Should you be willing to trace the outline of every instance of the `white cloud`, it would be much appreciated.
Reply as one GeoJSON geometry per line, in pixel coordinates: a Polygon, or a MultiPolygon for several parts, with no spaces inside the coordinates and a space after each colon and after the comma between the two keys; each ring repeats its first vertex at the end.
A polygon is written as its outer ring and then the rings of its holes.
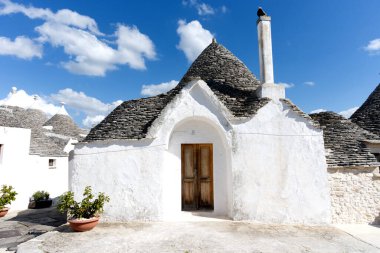
{"type": "Polygon", "coordinates": [[[71,73],[94,76],[105,76],[107,71],[117,69],[118,65],[127,65],[134,69],[145,69],[145,59],[151,60],[156,58],[155,46],[148,36],[140,32],[137,27],[118,24],[116,32],[111,36],[115,37],[115,41],[108,41],[101,38],[103,34],[99,31],[95,20],[87,16],[81,15],[73,11],[65,9],[53,13],[50,9],[46,9],[31,7],[27,7],[23,5],[14,3],[8,0],[0,0],[0,15],[8,15],[14,13],[22,13],[32,19],[41,19],[45,21],[42,25],[36,27],[35,29],[40,35],[37,40],[41,43],[48,43],[55,47],[62,47],[65,53],[69,56],[69,60],[61,63],[63,67],[71,73]]]}
{"type": "Polygon", "coordinates": [[[97,115],[93,116],[87,116],[82,122],[83,125],[88,128],[92,128],[93,127],[102,121],[105,117],[104,115],[97,115]]]}
{"type": "Polygon", "coordinates": [[[315,82],[311,81],[307,81],[303,83],[306,85],[309,86],[315,86],[315,82]]]}
{"type": "Polygon", "coordinates": [[[192,22],[187,23],[183,20],[179,20],[178,25],[177,33],[180,37],[180,41],[177,48],[183,51],[185,55],[189,62],[194,61],[203,50],[211,43],[213,36],[210,31],[204,29],[198,20],[190,21],[192,22]]]}
{"type": "Polygon", "coordinates": [[[91,127],[98,123],[115,108],[124,101],[119,100],[109,103],[105,103],[93,97],[91,97],[82,92],[75,91],[69,88],[64,89],[48,96],[44,95],[40,96],[34,94],[30,95],[25,91],[13,88],[13,92],[9,93],[6,98],[0,100],[0,105],[18,106],[26,109],[29,108],[37,109],[41,110],[50,116],[56,114],[62,107],[54,105],[64,101],[66,107],[71,109],[79,114],[83,113],[85,118],[82,120],[82,124],[87,127],[91,127]]]}
{"type": "Polygon", "coordinates": [[[59,102],[63,102],[69,107],[77,111],[82,112],[90,116],[105,115],[107,114],[117,106],[123,102],[120,99],[111,103],[105,103],[93,97],[88,96],[83,92],[75,91],[69,88],[65,88],[67,89],[60,90],[55,94],[51,94],[50,96],[54,101],[59,102]]]}
{"type": "Polygon", "coordinates": [[[116,33],[118,38],[117,40],[118,48],[118,60],[122,63],[126,63],[130,65],[130,67],[137,69],[146,69],[145,64],[144,57],[148,59],[155,59],[156,55],[155,48],[153,43],[147,35],[143,34],[134,26],[130,27],[123,25],[119,25],[116,33]]]}
{"type": "Polygon", "coordinates": [[[90,128],[96,125],[102,120],[115,108],[124,101],[118,100],[111,103],[105,103],[96,98],[89,96],[82,92],[75,91],[69,88],[61,90],[57,92],[59,93],[49,95],[51,99],[57,102],[64,102],[68,108],[70,108],[78,112],[85,114],[85,118],[82,120],[82,124],[86,127],[90,128]]]}
{"type": "Polygon", "coordinates": [[[174,88],[178,83],[179,82],[175,80],[171,80],[171,81],[158,84],[142,85],[141,95],[146,96],[154,96],[159,94],[164,93],[174,88]]]}
{"type": "Polygon", "coordinates": [[[196,0],[183,0],[182,3],[184,6],[188,6],[192,7],[196,9],[199,16],[210,16],[216,14],[217,12],[226,13],[227,11],[227,7],[224,5],[219,8],[214,7],[204,2],[196,0]]]}
{"type": "Polygon", "coordinates": [[[276,84],[279,85],[283,86],[288,89],[288,88],[292,88],[296,85],[293,83],[287,83],[281,82],[276,84]]]}
{"type": "Polygon", "coordinates": [[[378,39],[371,40],[368,44],[364,49],[369,52],[372,53],[380,53],[380,38],[376,38],[378,39]]]}
{"type": "Polygon", "coordinates": [[[18,90],[14,87],[13,86],[13,91],[8,94],[6,98],[0,100],[0,105],[16,106],[21,107],[26,109],[29,108],[37,109],[41,110],[47,114],[51,116],[55,114],[59,111],[60,107],[48,102],[44,98],[37,96],[39,95],[33,94],[29,95],[26,91],[22,90],[18,90]]]}
{"type": "Polygon", "coordinates": [[[26,37],[22,36],[17,36],[19,37],[16,37],[14,41],[13,41],[8,38],[4,37],[0,37],[0,55],[12,55],[22,59],[31,59],[34,57],[41,58],[42,56],[42,45],[41,45],[30,39],[26,37]]]}
{"type": "Polygon", "coordinates": [[[0,8],[0,15],[6,15],[18,13],[21,13],[28,17],[32,19],[41,19],[70,26],[74,26],[83,29],[87,29],[92,32],[96,34],[100,34],[95,20],[90,17],[78,14],[78,13],[67,9],[63,9],[58,11],[54,13],[49,9],[36,8],[32,6],[26,7],[25,5],[14,3],[9,0],[0,0],[0,4],[3,4],[2,8],[0,8]]]}
{"type": "Polygon", "coordinates": [[[346,118],[350,118],[351,116],[359,107],[355,107],[339,112],[339,114],[346,118]]]}
{"type": "Polygon", "coordinates": [[[318,109],[311,111],[310,114],[318,113],[322,112],[326,112],[328,110],[322,109],[318,109]]]}
{"type": "Polygon", "coordinates": [[[203,16],[207,15],[211,15],[215,14],[215,12],[214,8],[209,5],[204,3],[201,3],[196,6],[198,14],[198,15],[203,16]]]}

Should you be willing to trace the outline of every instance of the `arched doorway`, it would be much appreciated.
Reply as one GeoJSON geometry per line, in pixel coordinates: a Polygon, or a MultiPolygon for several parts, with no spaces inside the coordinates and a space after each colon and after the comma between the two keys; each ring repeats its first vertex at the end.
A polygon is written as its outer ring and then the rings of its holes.
{"type": "Polygon", "coordinates": [[[207,118],[197,117],[191,117],[176,124],[173,129],[170,136],[168,146],[168,155],[165,162],[168,166],[166,166],[165,173],[166,180],[163,191],[163,197],[164,213],[171,215],[188,210],[207,209],[217,216],[230,216],[231,210],[231,205],[232,185],[230,161],[231,152],[227,141],[225,130],[207,118]],[[188,166],[188,170],[186,172],[186,166],[188,166]]]}

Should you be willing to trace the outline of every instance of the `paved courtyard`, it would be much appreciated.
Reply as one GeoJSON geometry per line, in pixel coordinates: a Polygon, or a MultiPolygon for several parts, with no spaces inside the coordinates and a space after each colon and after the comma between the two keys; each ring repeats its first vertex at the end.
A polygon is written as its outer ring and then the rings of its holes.
{"type": "MultiPolygon", "coordinates": [[[[18,253],[39,253],[68,252],[72,253],[93,252],[182,252],[269,252],[324,252],[338,253],[361,252],[380,252],[380,247],[344,232],[333,227],[317,227],[255,224],[243,222],[224,221],[217,221],[157,222],[112,224],[101,224],[92,231],[83,233],[74,233],[66,226],[59,227],[58,231],[50,232],[29,241],[19,246],[18,253]]],[[[375,232],[380,237],[380,228],[375,228],[375,232]]]]}
{"type": "Polygon", "coordinates": [[[0,252],[4,252],[7,250],[11,251],[15,251],[19,244],[29,240],[54,229],[66,223],[65,216],[58,213],[54,207],[53,208],[39,209],[31,209],[23,211],[17,213],[13,212],[8,213],[4,218],[0,218],[0,252]]]}
{"type": "Polygon", "coordinates": [[[54,207],[49,209],[31,210],[8,214],[5,218],[0,219],[0,253],[17,251],[19,253],[47,253],[68,252],[72,253],[95,252],[182,252],[293,252],[329,252],[333,253],[368,252],[380,252],[380,228],[366,225],[340,225],[335,227],[277,225],[268,225],[244,222],[236,222],[216,218],[193,216],[186,216],[186,221],[158,222],[136,222],[113,224],[100,223],[94,230],[83,233],[73,233],[65,223],[65,217],[57,213],[54,207]]]}

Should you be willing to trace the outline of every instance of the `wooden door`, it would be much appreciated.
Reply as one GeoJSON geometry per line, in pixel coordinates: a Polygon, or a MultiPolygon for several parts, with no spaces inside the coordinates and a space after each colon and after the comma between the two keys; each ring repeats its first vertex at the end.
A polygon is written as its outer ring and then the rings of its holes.
{"type": "Polygon", "coordinates": [[[213,148],[212,144],[182,144],[181,148],[182,178],[182,209],[186,210],[213,209],[213,148]]]}

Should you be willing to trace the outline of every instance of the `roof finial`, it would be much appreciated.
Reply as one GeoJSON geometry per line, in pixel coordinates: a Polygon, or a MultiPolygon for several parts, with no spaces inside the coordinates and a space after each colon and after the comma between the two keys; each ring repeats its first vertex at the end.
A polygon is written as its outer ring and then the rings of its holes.
{"type": "Polygon", "coordinates": [[[257,16],[259,17],[263,16],[267,16],[267,14],[263,11],[262,7],[259,7],[257,12],[257,16]]]}
{"type": "Polygon", "coordinates": [[[68,112],[66,110],[64,104],[65,106],[65,102],[62,101],[61,103],[60,101],[61,107],[57,113],[58,114],[62,115],[66,115],[69,116],[68,112]]]}
{"type": "Polygon", "coordinates": [[[15,94],[17,92],[17,88],[16,87],[12,87],[11,90],[12,94],[15,94]]]}
{"type": "Polygon", "coordinates": [[[212,38],[212,43],[214,44],[218,43],[217,42],[215,37],[212,38]]]}

